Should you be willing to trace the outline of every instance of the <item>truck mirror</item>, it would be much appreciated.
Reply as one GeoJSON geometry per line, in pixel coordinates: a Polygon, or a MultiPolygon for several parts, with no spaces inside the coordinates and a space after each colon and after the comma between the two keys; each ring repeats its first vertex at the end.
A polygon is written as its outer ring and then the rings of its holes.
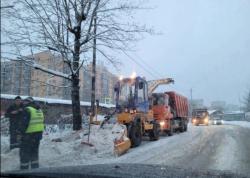
{"type": "Polygon", "coordinates": [[[142,83],[144,82],[139,82],[139,89],[143,89],[144,84],[142,83]]]}

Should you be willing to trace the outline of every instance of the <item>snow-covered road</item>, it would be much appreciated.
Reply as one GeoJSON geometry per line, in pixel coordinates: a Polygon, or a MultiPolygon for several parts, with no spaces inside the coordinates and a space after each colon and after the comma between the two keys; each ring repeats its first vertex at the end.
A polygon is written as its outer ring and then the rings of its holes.
{"type": "MultiPolygon", "coordinates": [[[[130,149],[125,155],[116,158],[112,153],[112,141],[108,130],[98,130],[94,133],[100,140],[94,140],[92,139],[96,146],[95,148],[90,148],[79,144],[80,140],[75,137],[75,141],[69,140],[69,143],[65,138],[65,142],[52,144],[48,138],[43,140],[40,149],[41,163],[41,167],[77,165],[88,164],[122,163],[158,164],[190,169],[201,169],[228,170],[234,172],[250,175],[250,129],[241,126],[234,123],[234,125],[189,126],[188,132],[178,133],[170,137],[162,136],[160,140],[152,142],[145,140],[140,147],[130,149]]],[[[18,148],[10,152],[6,151],[6,154],[1,153],[1,171],[17,169],[18,167],[18,148]]],[[[6,145],[1,143],[2,146],[6,145]]]]}
{"type": "Polygon", "coordinates": [[[118,158],[115,162],[154,164],[158,164],[191,169],[202,169],[206,170],[210,169],[215,170],[227,170],[240,173],[247,175],[250,175],[250,129],[238,126],[228,125],[213,125],[211,126],[190,126],[188,132],[175,135],[171,137],[162,138],[158,141],[154,142],[150,142],[139,147],[140,148],[131,149],[130,153],[118,158]]]}

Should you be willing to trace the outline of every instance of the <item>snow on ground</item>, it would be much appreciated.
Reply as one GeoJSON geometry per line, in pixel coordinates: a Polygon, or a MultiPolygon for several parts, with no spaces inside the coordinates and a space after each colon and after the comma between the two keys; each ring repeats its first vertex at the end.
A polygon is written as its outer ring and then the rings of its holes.
{"type": "MultiPolygon", "coordinates": [[[[230,134],[226,134],[223,139],[219,140],[221,141],[221,144],[217,147],[215,160],[217,161],[213,162],[212,169],[220,168],[222,170],[226,170],[231,167],[236,167],[237,159],[236,153],[238,152],[237,148],[237,143],[235,139],[230,134]]],[[[229,131],[230,129],[233,133],[234,129],[232,128],[228,128],[229,131]]]]}
{"type": "MultiPolygon", "coordinates": [[[[128,150],[128,153],[117,158],[113,153],[113,140],[119,136],[123,130],[120,125],[106,124],[103,130],[98,127],[100,126],[92,126],[91,131],[90,142],[95,146],[91,147],[85,144],[81,144],[82,141],[87,142],[88,135],[86,126],[83,131],[73,132],[71,128],[67,127],[63,131],[55,126],[48,126],[41,142],[40,151],[40,167],[47,167],[92,164],[119,163],[135,163],[173,165],[179,166],[182,165],[185,167],[198,167],[210,169],[230,170],[236,161],[238,165],[238,170],[242,166],[238,156],[234,156],[238,153],[239,148],[237,147],[242,143],[237,143],[238,136],[234,135],[241,133],[239,128],[228,125],[195,126],[189,125],[187,132],[176,134],[171,137],[162,136],[160,140],[151,142],[145,136],[144,141],[140,147],[128,150]],[[57,138],[61,138],[61,142],[54,142],[51,140],[57,138]]],[[[15,149],[9,152],[9,137],[7,136],[1,135],[1,171],[14,170],[19,169],[19,150],[15,149]]],[[[245,126],[250,124],[247,122],[228,122],[231,124],[236,124],[245,126]]]]}
{"type": "Polygon", "coordinates": [[[130,154],[126,154],[118,158],[117,158],[116,162],[125,163],[129,163],[133,159],[133,163],[156,164],[165,164],[165,159],[162,158],[164,157],[168,157],[168,161],[171,162],[175,161],[183,156],[189,148],[193,148],[195,146],[200,147],[200,140],[205,140],[209,135],[209,133],[205,132],[202,135],[202,126],[200,127],[195,127],[190,124],[187,126],[189,127],[188,131],[183,133],[177,134],[171,137],[163,136],[157,141],[148,141],[144,143],[139,147],[131,149],[127,152],[130,154]],[[185,146],[180,146],[183,142],[185,146]]]}
{"type": "Polygon", "coordinates": [[[235,125],[247,128],[250,128],[250,122],[246,121],[224,121],[224,124],[231,125],[235,125]]]}
{"type": "MultiPolygon", "coordinates": [[[[160,140],[152,142],[148,141],[148,137],[144,137],[144,141],[140,147],[128,150],[128,153],[117,158],[113,153],[113,139],[123,130],[117,125],[107,124],[104,129],[99,129],[98,126],[92,126],[90,140],[94,147],[90,147],[80,143],[83,141],[87,142],[87,138],[86,131],[78,133],[72,132],[69,127],[63,131],[60,131],[57,126],[47,127],[46,132],[48,135],[45,134],[41,142],[40,151],[40,161],[41,167],[65,166],[70,165],[94,164],[117,163],[130,163],[133,159],[133,163],[152,163],[161,164],[166,162],[161,158],[165,153],[170,161],[177,160],[185,155],[186,151],[194,147],[201,147],[200,142],[207,139],[209,132],[202,132],[203,128],[202,127],[194,127],[189,124],[189,131],[181,134],[176,134],[171,137],[162,136],[160,140]],[[52,142],[51,139],[62,138],[62,142],[52,142]],[[180,143],[185,143],[185,147],[179,147],[180,143]],[[159,154],[155,155],[155,151],[151,150],[159,150],[159,154]],[[165,149],[172,150],[170,155],[165,149]],[[163,147],[161,146],[168,147],[164,149],[158,149],[163,147]],[[151,154],[144,154],[149,153],[151,154]]],[[[12,170],[18,169],[19,161],[18,149],[15,149],[10,152],[8,150],[8,137],[2,137],[1,145],[4,150],[1,150],[1,162],[2,163],[1,171],[12,170]]]]}
{"type": "MultiPolygon", "coordinates": [[[[114,145],[113,140],[121,135],[123,131],[124,127],[120,125],[116,124],[106,124],[103,129],[100,129],[98,125],[91,125],[90,143],[94,145],[92,147],[86,144],[81,144],[88,141],[88,129],[86,126],[83,130],[76,132],[69,129],[66,129],[62,131],[56,129],[51,132],[45,131],[40,146],[40,167],[66,166],[69,165],[94,164],[101,163],[101,160],[115,158],[114,152],[114,145]],[[52,141],[53,139],[57,139],[60,138],[59,142],[52,141]]],[[[9,148],[9,136],[1,135],[1,171],[15,170],[19,170],[19,149],[17,148],[10,151],[9,148]]]]}

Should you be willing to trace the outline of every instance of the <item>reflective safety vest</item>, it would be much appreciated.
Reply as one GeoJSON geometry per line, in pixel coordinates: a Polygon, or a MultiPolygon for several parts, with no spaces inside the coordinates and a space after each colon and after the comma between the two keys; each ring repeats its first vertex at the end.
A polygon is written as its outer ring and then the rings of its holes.
{"type": "Polygon", "coordinates": [[[30,133],[41,132],[44,130],[44,116],[43,112],[39,109],[36,109],[32,107],[26,107],[30,115],[30,120],[27,130],[26,128],[26,133],[30,133]]]}

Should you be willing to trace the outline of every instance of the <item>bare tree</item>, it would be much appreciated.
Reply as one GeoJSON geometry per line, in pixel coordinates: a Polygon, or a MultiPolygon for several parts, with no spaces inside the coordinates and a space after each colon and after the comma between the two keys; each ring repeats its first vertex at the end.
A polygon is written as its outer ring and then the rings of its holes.
{"type": "Polygon", "coordinates": [[[2,52],[2,58],[23,60],[27,64],[37,69],[56,76],[62,77],[71,81],[71,92],[73,120],[73,129],[77,130],[81,129],[81,123],[79,89],[79,71],[86,60],[91,59],[90,54],[93,47],[93,39],[97,40],[96,50],[100,56],[103,56],[115,66],[118,61],[114,55],[110,55],[109,51],[120,51],[129,50],[132,43],[140,39],[143,33],[152,33],[144,26],[134,22],[133,15],[136,10],[141,9],[142,0],[55,0],[11,0],[7,2],[16,5],[11,9],[7,9],[2,13],[4,25],[1,30],[3,35],[2,42],[3,47],[2,52]],[[38,63],[34,57],[35,52],[49,50],[60,55],[63,61],[69,69],[69,73],[51,69],[38,63]],[[97,32],[95,35],[93,22],[95,17],[97,17],[97,32]]]}

